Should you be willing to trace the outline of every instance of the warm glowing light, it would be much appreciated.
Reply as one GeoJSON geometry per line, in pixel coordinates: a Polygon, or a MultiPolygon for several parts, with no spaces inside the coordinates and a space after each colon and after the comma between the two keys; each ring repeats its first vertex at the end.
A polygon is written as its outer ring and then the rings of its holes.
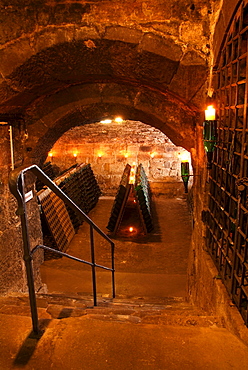
{"type": "Polygon", "coordinates": [[[77,153],[75,151],[73,154],[73,157],[77,158],[75,157],[77,157],[77,153]]]}
{"type": "Polygon", "coordinates": [[[133,227],[129,227],[129,232],[133,232],[134,228],[133,227]]]}
{"type": "Polygon", "coordinates": [[[133,203],[136,203],[136,200],[134,199],[133,203]]]}
{"type": "Polygon", "coordinates": [[[156,153],[154,152],[153,152],[150,154],[151,158],[154,158],[156,153]]]}
{"type": "Polygon", "coordinates": [[[53,153],[51,152],[49,152],[48,155],[51,159],[53,157],[53,153]]]}
{"type": "Polygon", "coordinates": [[[205,120],[215,120],[215,112],[216,112],[214,107],[212,106],[214,105],[209,105],[205,111],[205,120]]]}
{"type": "Polygon", "coordinates": [[[113,123],[112,122],[112,120],[110,119],[107,119],[100,121],[100,123],[107,124],[113,123]]]}
{"type": "Polygon", "coordinates": [[[104,155],[103,154],[102,152],[98,152],[98,158],[100,158],[104,155]]]}
{"type": "Polygon", "coordinates": [[[116,123],[122,123],[123,121],[124,120],[120,117],[116,117],[115,120],[116,123]]]}
{"type": "Polygon", "coordinates": [[[182,163],[183,162],[189,162],[189,154],[186,152],[182,152],[184,153],[179,153],[179,155],[178,156],[182,163]]]}
{"type": "Polygon", "coordinates": [[[131,176],[130,174],[129,182],[130,184],[134,184],[135,180],[135,176],[131,176]]]}
{"type": "Polygon", "coordinates": [[[125,153],[124,156],[126,158],[130,157],[129,156],[128,153],[125,153]]]}

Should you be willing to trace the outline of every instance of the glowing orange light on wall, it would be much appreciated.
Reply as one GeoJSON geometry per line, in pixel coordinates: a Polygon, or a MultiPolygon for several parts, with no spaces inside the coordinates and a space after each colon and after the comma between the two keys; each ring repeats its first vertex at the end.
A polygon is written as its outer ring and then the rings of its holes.
{"type": "Polygon", "coordinates": [[[129,156],[128,152],[127,154],[126,152],[124,155],[125,158],[128,158],[129,156]]]}
{"type": "Polygon", "coordinates": [[[103,154],[102,152],[98,152],[97,156],[99,157],[97,158],[102,158],[103,154]]]}
{"type": "Polygon", "coordinates": [[[75,158],[77,158],[77,154],[78,155],[75,151],[73,154],[74,159],[75,158]]]}
{"type": "Polygon", "coordinates": [[[116,123],[122,123],[123,121],[124,120],[120,117],[116,117],[115,120],[116,123]]]}
{"type": "Polygon", "coordinates": [[[133,232],[134,230],[134,228],[133,227],[129,227],[129,232],[133,232]]]}
{"type": "Polygon", "coordinates": [[[53,152],[49,152],[48,155],[51,159],[53,156],[53,152]]]}
{"type": "Polygon", "coordinates": [[[154,158],[156,154],[157,153],[153,152],[150,154],[151,158],[154,158]]]}
{"type": "Polygon", "coordinates": [[[103,119],[105,120],[101,120],[100,123],[107,124],[108,124],[112,123],[112,120],[110,119],[103,119]]]}

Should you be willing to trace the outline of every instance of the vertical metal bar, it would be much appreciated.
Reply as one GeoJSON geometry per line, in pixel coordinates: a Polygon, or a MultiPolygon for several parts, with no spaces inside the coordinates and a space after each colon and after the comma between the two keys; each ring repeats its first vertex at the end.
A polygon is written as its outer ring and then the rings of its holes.
{"type": "Polygon", "coordinates": [[[115,249],[114,251],[115,246],[114,243],[111,243],[111,250],[112,266],[112,297],[115,298],[115,270],[114,259],[114,255],[115,249]]]}
{"type": "Polygon", "coordinates": [[[25,192],[24,175],[22,171],[20,178],[19,188],[22,198],[22,208],[20,217],[21,221],[23,241],[23,247],[24,253],[23,257],[25,264],[27,277],[27,281],[29,293],[29,297],[33,329],[34,333],[37,334],[39,333],[38,314],[36,300],[34,281],[32,262],[32,258],[30,255],[30,243],[29,238],[28,223],[26,209],[25,196],[25,192]]]}
{"type": "Polygon", "coordinates": [[[97,302],[96,287],[96,275],[95,258],[94,241],[94,237],[93,228],[91,224],[90,226],[90,236],[91,254],[91,261],[93,265],[92,266],[92,280],[93,292],[94,306],[97,306],[97,302]]]}
{"type": "Polygon", "coordinates": [[[11,124],[9,127],[10,144],[11,160],[11,169],[13,172],[14,168],[14,155],[13,140],[13,132],[11,124]]]}

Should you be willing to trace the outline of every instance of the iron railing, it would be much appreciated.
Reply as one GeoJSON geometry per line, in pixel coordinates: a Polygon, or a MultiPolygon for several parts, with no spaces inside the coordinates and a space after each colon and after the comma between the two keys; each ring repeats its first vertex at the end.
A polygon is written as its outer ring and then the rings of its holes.
{"type": "Polygon", "coordinates": [[[49,250],[60,255],[74,260],[91,266],[92,270],[92,282],[94,305],[97,306],[96,272],[96,268],[99,268],[111,271],[112,275],[112,296],[115,297],[115,279],[114,256],[114,250],[115,246],[112,240],[86,215],[61,189],[36,165],[31,166],[23,169],[17,169],[11,172],[9,184],[12,194],[16,197],[18,204],[18,209],[17,213],[21,219],[24,259],[26,270],[30,305],[33,329],[34,333],[39,334],[39,329],[38,312],[37,308],[33,268],[32,263],[35,252],[40,249],[49,250]],[[29,234],[29,229],[25,193],[25,175],[27,172],[31,172],[48,187],[74,211],[78,214],[82,216],[84,221],[90,225],[90,238],[91,258],[91,262],[86,261],[49,247],[44,245],[38,245],[31,250],[29,234]],[[95,263],[95,254],[94,231],[95,231],[105,239],[111,245],[111,268],[100,265],[95,263]]]}

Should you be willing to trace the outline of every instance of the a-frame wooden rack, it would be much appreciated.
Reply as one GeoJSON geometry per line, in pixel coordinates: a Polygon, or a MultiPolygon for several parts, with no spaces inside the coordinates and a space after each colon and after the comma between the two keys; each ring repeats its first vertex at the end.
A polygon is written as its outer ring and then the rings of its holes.
{"type": "Polygon", "coordinates": [[[124,215],[131,202],[133,211],[136,211],[136,214],[139,219],[141,227],[140,233],[146,234],[152,231],[153,227],[151,214],[150,199],[150,193],[148,180],[142,165],[140,164],[137,169],[136,174],[132,173],[132,168],[128,163],[124,170],[118,190],[115,199],[108,224],[107,229],[116,234],[120,228],[124,215]]]}

